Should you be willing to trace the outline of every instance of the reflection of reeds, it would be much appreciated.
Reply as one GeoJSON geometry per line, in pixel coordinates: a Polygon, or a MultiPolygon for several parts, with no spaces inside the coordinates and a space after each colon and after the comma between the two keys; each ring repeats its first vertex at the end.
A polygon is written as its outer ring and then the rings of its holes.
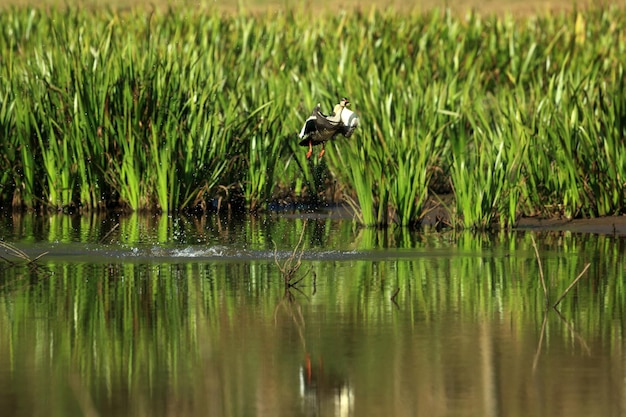
{"type": "Polygon", "coordinates": [[[262,210],[279,186],[289,188],[296,197],[317,196],[323,186],[316,173],[339,183],[361,224],[376,226],[395,224],[416,227],[424,215],[424,205],[432,191],[455,192],[450,212],[454,226],[469,229],[514,226],[520,215],[558,212],[566,216],[615,214],[626,210],[626,148],[623,117],[625,111],[623,65],[620,60],[625,41],[610,29],[624,26],[626,11],[606,8],[516,22],[509,17],[490,17],[488,22],[475,13],[462,20],[441,12],[401,15],[392,11],[327,17],[311,27],[308,16],[297,12],[272,15],[197,15],[187,11],[145,13],[77,10],[43,12],[18,7],[0,15],[0,27],[11,28],[12,35],[0,44],[0,56],[9,57],[0,68],[0,147],[5,151],[0,159],[0,201],[18,206],[85,210],[114,206],[137,210],[207,209],[225,190],[232,201],[245,199],[250,210],[262,210]],[[295,138],[302,120],[317,101],[329,106],[343,93],[350,96],[363,123],[351,138],[334,140],[324,166],[305,163],[295,138]],[[593,44],[578,35],[582,24],[593,37],[593,44]],[[320,44],[336,45],[320,56],[320,44]]]}
{"type": "MultiPolygon", "coordinates": [[[[163,414],[163,400],[172,405],[170,415],[213,415],[226,408],[244,416],[259,398],[298,399],[293,374],[301,363],[300,330],[306,339],[308,352],[349,368],[349,376],[368,395],[379,391],[380,376],[395,371],[394,378],[414,378],[416,368],[433,377],[421,385],[428,405],[435,394],[444,405],[449,403],[449,383],[439,380],[449,367],[448,357],[458,361],[459,344],[441,344],[440,340],[474,340],[476,326],[487,326],[495,352],[501,348],[516,354],[491,356],[497,369],[517,371],[503,383],[513,396],[536,389],[537,379],[522,377],[529,369],[511,367],[507,359],[514,356],[520,364],[533,364],[534,347],[550,342],[540,353],[538,367],[544,367],[548,394],[558,396],[562,373],[552,371],[565,352],[578,359],[578,340],[572,345],[572,331],[564,325],[553,326],[556,316],[550,313],[545,336],[538,345],[543,305],[533,302],[538,284],[536,264],[524,255],[531,246],[529,236],[501,234],[497,240],[467,232],[435,237],[410,247],[429,247],[434,253],[413,253],[407,257],[381,260],[357,259],[346,262],[322,262],[316,267],[322,280],[315,305],[282,304],[277,315],[276,306],[285,292],[283,286],[263,284],[282,280],[281,272],[264,261],[148,263],[118,259],[109,264],[84,260],[67,262],[57,257],[50,263],[51,277],[15,292],[11,286],[0,285],[0,330],[11,337],[0,337],[3,369],[23,369],[29,381],[40,381],[42,372],[52,376],[27,393],[22,403],[32,415],[41,415],[53,408],[64,415],[90,410],[73,385],[67,386],[68,376],[59,367],[80,375],[71,382],[81,382],[106,413],[106,403],[134,411],[137,416],[163,414]],[[353,355],[353,345],[372,338],[389,343],[367,355],[353,355]],[[400,286],[398,300],[404,312],[398,317],[388,295],[400,286]],[[49,320],[43,332],[37,317],[66,318],[49,320]],[[337,342],[338,324],[349,332],[337,342]],[[24,366],[39,357],[42,367],[24,366]],[[460,316],[467,331],[457,332],[460,316]],[[399,337],[388,337],[391,328],[399,337]]],[[[621,326],[610,324],[622,318],[626,291],[621,242],[612,236],[565,234],[543,236],[541,244],[559,246],[561,254],[544,265],[546,277],[570,277],[582,252],[599,255],[589,270],[598,282],[578,281],[578,301],[566,296],[560,305],[584,338],[591,338],[592,359],[624,340],[621,326]],[[585,308],[576,307],[584,299],[585,308]]],[[[165,217],[144,219],[120,218],[119,237],[135,243],[146,222],[166,222],[165,217]]],[[[323,242],[337,245],[350,236],[333,227],[323,242]]],[[[277,416],[299,408],[274,400],[267,402],[277,416]]],[[[300,228],[291,234],[274,229],[292,249],[300,238],[300,228]]],[[[379,405],[379,397],[365,395],[357,397],[363,407],[379,405]]],[[[588,391],[588,373],[576,374],[582,393],[588,391]]],[[[622,360],[621,351],[602,362],[609,373],[613,359],[622,360]]],[[[612,378],[600,378],[607,393],[613,388],[612,378]]],[[[36,225],[24,221],[21,229],[28,235],[36,225]]],[[[20,272],[11,267],[2,278],[19,276],[20,272]]],[[[418,414],[432,415],[432,406],[424,406],[418,414]]],[[[382,235],[385,231],[362,229],[366,233],[382,235]]],[[[405,405],[406,395],[393,397],[405,405]]],[[[385,245],[376,246],[360,245],[358,251],[385,245]]],[[[473,367],[463,375],[481,370],[473,367]]],[[[417,391],[409,384],[406,393],[417,391]]],[[[69,221],[64,230],[73,230],[69,221]]]]}

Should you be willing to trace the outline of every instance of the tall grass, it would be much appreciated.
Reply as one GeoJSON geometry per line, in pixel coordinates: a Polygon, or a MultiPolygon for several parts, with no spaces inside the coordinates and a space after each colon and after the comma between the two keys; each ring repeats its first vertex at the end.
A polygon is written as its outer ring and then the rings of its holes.
{"type": "Polygon", "coordinates": [[[269,201],[288,190],[296,198],[332,195],[324,189],[330,184],[352,203],[359,223],[373,226],[398,225],[417,226],[426,213],[428,200],[436,194],[453,190],[452,223],[461,228],[513,227],[521,215],[599,216],[626,212],[626,105],[622,92],[624,88],[624,9],[606,8],[516,19],[470,13],[461,19],[446,12],[413,13],[348,11],[314,18],[296,11],[264,15],[228,15],[173,9],[166,12],[62,9],[50,10],[15,8],[0,13],[0,143],[4,151],[0,160],[0,199],[3,206],[57,210],[96,210],[110,207],[167,212],[212,207],[217,200],[244,201],[250,211],[263,210],[269,201]],[[338,138],[331,145],[322,163],[305,161],[296,134],[316,102],[328,112],[341,96],[349,96],[363,123],[350,139],[338,138]]]}

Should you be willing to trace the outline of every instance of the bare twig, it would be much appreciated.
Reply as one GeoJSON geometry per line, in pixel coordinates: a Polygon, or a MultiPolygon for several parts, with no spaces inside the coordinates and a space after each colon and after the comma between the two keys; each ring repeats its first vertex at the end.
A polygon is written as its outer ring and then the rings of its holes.
{"type": "Polygon", "coordinates": [[[30,261],[32,261],[31,260],[27,254],[13,245],[9,243],[2,241],[0,241],[0,248],[4,249],[12,255],[23,260],[30,261]]]}
{"type": "Polygon", "coordinates": [[[390,300],[394,302],[395,303],[397,299],[398,294],[400,290],[399,286],[394,292],[390,298],[390,300]]]}
{"type": "Polygon", "coordinates": [[[304,251],[304,247],[301,247],[307,223],[305,220],[303,228],[298,241],[291,255],[281,264],[278,259],[278,251],[275,241],[274,244],[275,249],[274,252],[274,257],[275,263],[283,276],[284,282],[286,287],[293,287],[303,280],[310,271],[305,272],[304,276],[294,282],[292,282],[295,275],[302,265],[302,258],[304,251]]]}
{"type": "Polygon", "coordinates": [[[119,227],[120,223],[116,223],[100,240],[99,243],[104,243],[105,240],[119,227]]]}
{"type": "MultiPolygon", "coordinates": [[[[24,251],[9,243],[0,240],[0,248],[4,249],[7,253],[20,260],[25,261],[25,265],[26,265],[33,270],[39,270],[39,266],[37,263],[37,261],[49,252],[44,252],[40,254],[33,258],[29,257],[24,251]]],[[[0,256],[0,260],[1,259],[8,263],[12,267],[19,265],[19,263],[8,259],[4,257],[0,256]]]]}
{"type": "Polygon", "coordinates": [[[303,275],[299,278],[299,279],[292,283],[290,283],[290,286],[295,286],[303,280],[311,271],[311,269],[310,269],[303,275]]]}
{"type": "Polygon", "coordinates": [[[574,328],[562,315],[555,307],[554,310],[559,317],[566,326],[571,333],[580,343],[582,347],[583,347],[587,354],[591,354],[591,350],[585,340],[574,328]]]}
{"type": "Polygon", "coordinates": [[[535,241],[534,236],[531,235],[531,238],[535,253],[539,268],[539,270],[540,278],[546,302],[546,307],[549,303],[548,298],[548,292],[544,276],[543,269],[537,246],[535,241]]]}
{"type": "Polygon", "coordinates": [[[588,269],[590,267],[590,263],[587,263],[584,268],[581,272],[564,291],[561,295],[553,305],[554,306],[551,307],[556,308],[558,305],[567,294],[577,283],[582,277],[588,269]]]}
{"type": "Polygon", "coordinates": [[[99,415],[96,409],[92,398],[88,390],[78,374],[73,374],[69,376],[69,384],[81,410],[83,415],[87,417],[98,417],[99,415]]]}
{"type": "Polygon", "coordinates": [[[390,299],[394,304],[398,309],[399,307],[399,306],[397,302],[397,297],[400,290],[400,287],[398,287],[394,292],[390,298],[390,299]]]}
{"type": "Polygon", "coordinates": [[[0,256],[0,260],[1,259],[6,262],[10,264],[10,265],[14,265],[14,262],[13,262],[7,258],[6,258],[2,256],[0,256]]]}
{"type": "Polygon", "coordinates": [[[547,321],[547,310],[544,314],[543,322],[542,324],[540,337],[537,348],[534,358],[532,368],[534,373],[536,370],[539,358],[541,353],[543,341],[544,338],[547,321]]]}
{"type": "Polygon", "coordinates": [[[306,348],[306,340],[304,334],[305,321],[302,313],[302,309],[295,299],[289,288],[286,288],[283,299],[278,303],[274,311],[274,320],[275,326],[278,322],[278,313],[281,307],[288,313],[297,329],[299,337],[303,347],[306,348]]]}
{"type": "Polygon", "coordinates": [[[34,263],[42,257],[49,253],[48,251],[47,251],[40,254],[34,258],[30,260],[29,260],[28,264],[32,264],[34,263]]]}

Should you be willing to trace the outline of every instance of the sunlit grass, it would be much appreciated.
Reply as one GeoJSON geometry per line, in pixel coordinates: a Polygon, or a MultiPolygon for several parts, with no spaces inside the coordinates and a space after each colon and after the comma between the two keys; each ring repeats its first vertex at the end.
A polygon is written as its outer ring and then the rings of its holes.
{"type": "Polygon", "coordinates": [[[513,228],[521,215],[597,216],[623,213],[626,209],[626,137],[623,53],[626,43],[622,30],[626,13],[617,7],[523,18],[472,13],[461,16],[445,11],[403,13],[371,9],[312,18],[302,11],[250,14],[242,12],[226,15],[177,9],[148,11],[140,8],[127,11],[11,8],[0,13],[0,144],[5,151],[0,159],[0,196],[3,206],[57,210],[94,210],[106,207],[168,212],[211,207],[217,198],[244,202],[250,211],[263,210],[276,193],[287,187],[295,198],[319,197],[329,183],[342,192],[355,211],[355,219],[366,226],[418,226],[425,214],[426,201],[441,191],[432,181],[433,174],[447,182],[456,199],[450,209],[451,223],[463,229],[513,228]],[[338,138],[331,143],[322,162],[306,160],[296,134],[316,102],[330,110],[341,96],[349,96],[362,124],[350,139],[338,138]]]}

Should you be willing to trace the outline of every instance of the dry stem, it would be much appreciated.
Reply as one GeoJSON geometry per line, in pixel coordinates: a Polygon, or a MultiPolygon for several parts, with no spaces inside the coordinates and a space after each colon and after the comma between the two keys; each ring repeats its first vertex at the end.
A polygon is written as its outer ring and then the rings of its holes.
{"type": "Polygon", "coordinates": [[[584,268],[574,281],[568,286],[557,300],[553,305],[554,306],[551,307],[556,308],[557,306],[567,294],[576,284],[579,281],[590,266],[590,263],[587,263],[584,268]]]}
{"type": "Polygon", "coordinates": [[[302,258],[304,251],[304,247],[301,246],[306,228],[307,221],[305,221],[298,241],[291,255],[286,259],[282,265],[278,260],[278,256],[276,244],[274,241],[275,250],[274,251],[274,256],[275,262],[280,271],[283,276],[284,282],[286,287],[293,287],[303,280],[308,274],[310,270],[306,272],[303,276],[294,282],[291,282],[297,272],[300,268],[302,264],[301,258],[302,258]]]}
{"type": "Polygon", "coordinates": [[[539,268],[540,279],[542,284],[543,289],[546,302],[546,307],[548,304],[548,292],[547,287],[545,281],[542,264],[539,255],[537,246],[535,241],[534,236],[531,235],[532,242],[534,249],[539,268]]]}

